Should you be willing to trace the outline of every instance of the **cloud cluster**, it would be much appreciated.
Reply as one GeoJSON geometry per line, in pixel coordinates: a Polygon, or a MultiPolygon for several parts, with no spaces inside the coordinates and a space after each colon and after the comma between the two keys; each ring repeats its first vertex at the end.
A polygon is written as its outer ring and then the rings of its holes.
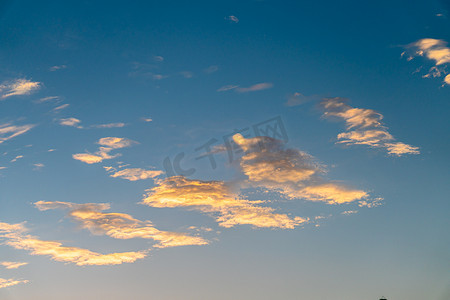
{"type": "Polygon", "coordinates": [[[101,146],[98,151],[93,154],[89,153],[80,153],[72,155],[74,159],[90,164],[98,163],[104,160],[116,158],[122,154],[109,155],[112,150],[129,147],[137,142],[131,140],[126,138],[112,137],[106,137],[101,139],[96,143],[101,146]]]}
{"type": "MultiPolygon", "coordinates": [[[[448,73],[443,66],[450,63],[450,49],[447,45],[447,42],[439,39],[425,38],[417,41],[406,46],[407,51],[402,54],[403,55],[409,52],[408,60],[412,60],[415,56],[422,56],[434,61],[434,66],[430,68],[428,73],[422,77],[440,77],[448,73]]],[[[450,84],[450,74],[444,77],[444,84],[450,84]]]]}
{"type": "Polygon", "coordinates": [[[348,203],[360,200],[369,196],[365,191],[353,189],[347,187],[340,184],[325,181],[321,176],[324,172],[323,167],[316,163],[313,157],[306,153],[295,149],[284,149],[283,144],[278,140],[268,137],[244,138],[240,133],[233,136],[234,142],[246,152],[240,161],[240,166],[242,171],[248,178],[249,183],[255,186],[277,191],[291,199],[295,199],[299,198],[310,201],[321,201],[330,204],[337,204],[348,203]]]}
{"type": "Polygon", "coordinates": [[[78,204],[66,202],[48,202],[40,201],[35,203],[35,206],[42,211],[53,209],[65,209],[70,210],[68,214],[71,219],[80,224],[82,228],[89,230],[92,234],[99,235],[106,235],[118,239],[130,239],[135,238],[150,239],[159,243],[153,247],[161,248],[191,245],[205,245],[209,243],[201,237],[192,236],[182,233],[157,230],[150,221],[140,221],[127,214],[119,213],[106,213],[102,211],[109,209],[109,204],[99,203],[78,204]]]}
{"type": "Polygon", "coordinates": [[[326,98],[322,100],[321,107],[324,111],[323,117],[328,118],[335,118],[345,121],[347,131],[337,135],[338,143],[353,145],[365,145],[376,148],[384,148],[390,155],[400,156],[406,154],[420,154],[419,148],[400,142],[396,142],[394,137],[389,133],[387,128],[382,124],[383,115],[371,109],[355,108],[347,104],[345,99],[337,97],[335,98],[326,98]]]}
{"type": "Polygon", "coordinates": [[[264,201],[251,201],[240,199],[239,195],[226,183],[222,181],[205,181],[189,179],[182,176],[175,176],[158,181],[158,185],[148,190],[142,201],[143,204],[153,207],[164,208],[184,207],[203,212],[209,214],[214,217],[220,226],[228,228],[238,225],[251,225],[255,227],[294,228],[308,220],[298,217],[290,218],[288,215],[275,213],[274,208],[259,206],[264,201]]]}
{"type": "Polygon", "coordinates": [[[50,256],[53,260],[61,262],[73,263],[79,266],[94,265],[116,265],[124,263],[131,263],[146,257],[147,251],[101,254],[86,249],[75,247],[67,247],[56,241],[45,241],[33,236],[27,234],[27,229],[23,223],[15,224],[4,223],[0,222],[0,238],[5,239],[5,244],[15,248],[30,251],[32,255],[37,255],[50,256]]]}
{"type": "Polygon", "coordinates": [[[17,126],[10,123],[3,123],[5,124],[0,124],[0,144],[8,140],[18,136],[27,132],[35,126],[31,124],[21,125],[17,126]]]}
{"type": "Polygon", "coordinates": [[[31,94],[31,93],[40,89],[41,87],[41,83],[39,82],[35,82],[25,79],[15,79],[17,80],[2,82],[4,83],[0,84],[0,89],[1,99],[4,99],[12,96],[27,95],[31,94]]]}

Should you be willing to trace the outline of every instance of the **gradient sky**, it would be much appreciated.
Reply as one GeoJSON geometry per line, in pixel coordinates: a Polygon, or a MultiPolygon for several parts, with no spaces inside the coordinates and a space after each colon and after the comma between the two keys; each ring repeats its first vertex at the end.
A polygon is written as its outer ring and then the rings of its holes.
{"type": "Polygon", "coordinates": [[[343,299],[450,299],[449,173],[450,130],[450,4],[447,0],[417,1],[243,1],[0,1],[0,299],[343,299]]]}

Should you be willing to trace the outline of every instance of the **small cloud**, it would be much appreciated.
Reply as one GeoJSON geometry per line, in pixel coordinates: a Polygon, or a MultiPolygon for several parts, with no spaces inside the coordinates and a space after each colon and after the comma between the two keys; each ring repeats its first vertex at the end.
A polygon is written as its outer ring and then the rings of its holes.
{"type": "Polygon", "coordinates": [[[164,57],[160,56],[155,56],[153,57],[154,61],[159,62],[160,62],[164,61],[164,57]]]}
{"type": "Polygon", "coordinates": [[[154,178],[163,174],[163,172],[159,170],[147,170],[139,168],[133,168],[123,169],[119,171],[112,171],[111,167],[105,167],[106,171],[110,171],[114,172],[109,176],[115,178],[120,178],[125,179],[131,181],[146,180],[144,179],[154,178]]]}
{"type": "Polygon", "coordinates": [[[349,211],[344,211],[340,213],[343,215],[349,215],[358,213],[358,211],[356,210],[347,210],[349,211]]]}
{"type": "Polygon", "coordinates": [[[57,107],[56,107],[51,111],[58,112],[70,106],[70,104],[64,104],[62,105],[61,105],[57,107]]]}
{"type": "Polygon", "coordinates": [[[194,74],[192,72],[188,71],[183,71],[179,73],[184,77],[188,79],[193,77],[194,74]]]}
{"type": "Polygon", "coordinates": [[[48,96],[50,97],[46,97],[36,100],[37,101],[33,101],[38,104],[52,101],[56,101],[60,99],[59,98],[58,96],[48,96]]]}
{"type": "Polygon", "coordinates": [[[65,65],[56,65],[51,67],[50,66],[49,71],[51,71],[51,72],[67,68],[67,66],[65,65]]]}
{"type": "Polygon", "coordinates": [[[252,92],[259,91],[272,88],[274,84],[270,83],[259,83],[257,84],[256,84],[246,88],[236,88],[236,91],[240,93],[252,92]]]}
{"type": "Polygon", "coordinates": [[[27,262],[0,262],[0,265],[4,266],[7,269],[16,269],[22,266],[24,266],[28,264],[27,262]]]}
{"type": "Polygon", "coordinates": [[[126,126],[126,124],[124,123],[110,123],[106,124],[93,125],[90,127],[97,128],[120,128],[126,126]]]}
{"type": "Polygon", "coordinates": [[[100,146],[98,151],[93,154],[89,153],[80,153],[72,155],[73,159],[81,161],[90,164],[98,163],[104,160],[116,158],[122,154],[111,155],[109,154],[112,150],[117,149],[128,147],[132,145],[138,143],[136,142],[125,138],[111,137],[106,137],[101,139],[97,142],[100,146]]]}
{"type": "Polygon", "coordinates": [[[141,117],[143,118],[139,119],[144,122],[152,122],[153,121],[152,118],[141,117]]]}
{"type": "Polygon", "coordinates": [[[210,74],[215,72],[218,71],[219,67],[218,69],[218,66],[214,65],[212,65],[202,71],[206,72],[204,73],[210,74]]]}
{"type": "Polygon", "coordinates": [[[75,127],[80,129],[83,128],[83,127],[79,125],[81,122],[81,120],[72,117],[70,118],[60,119],[59,122],[60,125],[65,126],[75,127]]]}
{"type": "Polygon", "coordinates": [[[239,20],[236,16],[232,15],[229,16],[225,18],[225,19],[233,23],[238,23],[239,21],[239,20]]]}
{"type": "Polygon", "coordinates": [[[17,156],[9,162],[11,162],[11,163],[15,162],[20,159],[24,157],[23,155],[19,155],[17,156]]]}
{"type": "Polygon", "coordinates": [[[37,163],[32,165],[36,168],[32,169],[36,171],[42,169],[45,165],[42,163],[37,163]]]}
{"type": "Polygon", "coordinates": [[[297,92],[294,93],[289,95],[288,98],[287,102],[284,104],[287,106],[291,106],[289,107],[301,105],[307,102],[319,99],[319,97],[314,95],[315,96],[306,96],[301,93],[297,92]]]}
{"type": "Polygon", "coordinates": [[[3,82],[0,86],[0,90],[1,98],[4,99],[8,97],[22,95],[28,95],[40,89],[42,84],[39,82],[35,82],[25,79],[15,79],[17,80],[3,82]]]}
{"type": "Polygon", "coordinates": [[[26,280],[23,280],[7,279],[0,278],[0,289],[9,287],[24,283],[28,283],[30,281],[26,280]]]}
{"type": "Polygon", "coordinates": [[[235,89],[239,87],[238,85],[228,85],[220,87],[217,91],[220,92],[231,90],[235,89]]]}
{"type": "Polygon", "coordinates": [[[166,75],[158,74],[152,74],[152,79],[157,80],[161,80],[166,78],[170,76],[166,75]]]}
{"type": "Polygon", "coordinates": [[[6,141],[23,134],[27,132],[32,129],[35,126],[31,124],[17,126],[10,123],[6,123],[4,124],[0,124],[0,144],[6,141]]]}

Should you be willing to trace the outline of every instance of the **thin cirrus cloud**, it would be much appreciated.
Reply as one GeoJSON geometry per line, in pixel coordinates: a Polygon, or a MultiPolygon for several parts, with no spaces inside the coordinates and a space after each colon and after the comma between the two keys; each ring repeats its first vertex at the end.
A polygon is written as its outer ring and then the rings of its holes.
{"type": "Polygon", "coordinates": [[[102,212],[110,208],[109,204],[103,203],[96,203],[78,204],[66,202],[50,202],[40,201],[35,203],[35,206],[42,211],[53,209],[68,209],[70,218],[95,235],[106,235],[113,238],[120,239],[131,239],[135,238],[150,239],[159,242],[153,247],[162,248],[193,245],[207,245],[208,241],[200,237],[188,235],[184,233],[166,231],[162,231],[154,227],[150,221],[140,221],[127,214],[121,213],[107,213],[102,212]]]}
{"type": "Polygon", "coordinates": [[[51,257],[53,260],[61,262],[73,263],[79,266],[96,265],[116,265],[126,263],[132,263],[139,259],[142,259],[146,257],[148,251],[128,252],[104,254],[97,253],[86,249],[75,247],[67,247],[62,245],[62,243],[54,241],[45,241],[33,236],[27,234],[28,229],[24,225],[23,223],[16,224],[12,224],[0,222],[0,238],[5,240],[5,244],[17,249],[27,250],[33,255],[41,255],[51,257]]]}
{"type": "Polygon", "coordinates": [[[129,147],[138,142],[136,142],[126,138],[112,137],[106,137],[101,139],[96,143],[100,145],[99,150],[93,154],[89,153],[81,153],[73,154],[72,157],[76,160],[78,160],[88,164],[92,164],[102,162],[103,160],[112,159],[117,157],[121,155],[121,154],[110,155],[109,153],[113,150],[118,149],[129,147]]]}
{"type": "Polygon", "coordinates": [[[35,125],[30,124],[22,125],[14,125],[11,123],[3,123],[5,124],[0,124],[0,144],[6,141],[23,134],[27,132],[32,129],[35,125]]]}
{"type": "Polygon", "coordinates": [[[402,56],[409,53],[408,60],[412,60],[414,57],[421,56],[433,61],[434,65],[429,70],[427,74],[423,75],[424,78],[433,77],[440,77],[445,75],[444,80],[444,84],[450,84],[450,74],[446,75],[447,72],[444,66],[450,63],[450,49],[447,45],[448,43],[444,40],[429,38],[425,38],[417,41],[406,46],[406,51],[402,53],[402,56]]]}
{"type": "Polygon", "coordinates": [[[0,278],[0,289],[3,288],[5,288],[13,286],[20,284],[27,283],[30,281],[26,280],[22,280],[8,279],[0,278]]]}
{"type": "Polygon", "coordinates": [[[0,89],[1,99],[4,99],[13,96],[28,95],[40,89],[42,84],[39,82],[34,82],[27,79],[15,79],[17,80],[7,81],[0,84],[0,89]]]}
{"type": "Polygon", "coordinates": [[[74,127],[80,129],[84,127],[80,125],[81,121],[81,120],[78,119],[73,117],[69,117],[71,118],[67,118],[59,119],[58,121],[60,125],[65,126],[74,127]]]}
{"type": "Polygon", "coordinates": [[[228,85],[220,87],[217,91],[220,92],[228,91],[230,90],[234,90],[239,93],[255,92],[258,91],[269,89],[273,87],[273,83],[260,83],[247,87],[241,87],[238,85],[228,85]]]}
{"type": "Polygon", "coordinates": [[[70,104],[64,104],[59,106],[58,106],[52,109],[53,112],[58,112],[70,106],[70,104]]]}
{"type": "Polygon", "coordinates": [[[124,123],[119,122],[117,123],[111,123],[103,124],[93,125],[90,127],[97,128],[121,128],[126,126],[126,124],[124,123]]]}
{"type": "Polygon", "coordinates": [[[307,219],[296,217],[292,218],[285,214],[277,214],[273,208],[260,206],[264,201],[252,201],[241,199],[231,186],[225,182],[221,181],[207,181],[188,179],[183,176],[173,176],[157,182],[158,185],[148,190],[141,203],[152,207],[161,208],[168,208],[183,207],[199,211],[210,215],[215,218],[219,225],[226,228],[230,228],[236,225],[251,225],[255,227],[276,228],[281,228],[292,229],[308,221],[307,219]]]}
{"type": "MultiPolygon", "coordinates": [[[[69,117],[71,118],[67,118],[59,119],[58,121],[60,125],[65,126],[74,127],[79,129],[88,128],[108,129],[109,128],[121,128],[126,126],[126,124],[121,122],[114,123],[98,124],[85,127],[81,125],[81,120],[78,119],[73,117],[69,117]]],[[[64,104],[53,109],[53,111],[58,111],[63,109],[69,106],[69,104],[64,104]]]]}
{"type": "Polygon", "coordinates": [[[348,131],[338,134],[338,143],[350,145],[365,145],[374,148],[381,148],[386,150],[388,154],[399,156],[407,154],[420,154],[419,148],[400,142],[395,141],[395,139],[389,132],[382,122],[383,115],[371,109],[355,108],[347,104],[347,99],[337,97],[335,98],[326,98],[321,102],[321,106],[324,112],[323,116],[326,118],[335,118],[344,120],[348,131]]]}
{"type": "Polygon", "coordinates": [[[340,184],[324,180],[321,176],[324,172],[324,168],[316,162],[312,156],[306,153],[296,149],[285,149],[280,141],[269,137],[257,137],[245,139],[240,133],[233,136],[234,142],[245,152],[240,161],[240,166],[241,170],[248,178],[248,184],[281,193],[289,199],[301,199],[309,201],[317,201],[324,202],[328,204],[341,204],[359,201],[368,197],[368,193],[362,190],[353,189],[340,184]]]}
{"type": "Polygon", "coordinates": [[[28,264],[27,262],[13,262],[3,261],[5,262],[0,262],[0,266],[1,265],[7,269],[17,269],[22,266],[24,266],[28,264]]]}
{"type": "Polygon", "coordinates": [[[239,21],[239,20],[236,16],[232,15],[229,16],[225,18],[225,19],[233,23],[238,23],[239,21]]]}
{"type": "Polygon", "coordinates": [[[123,169],[118,171],[115,169],[111,167],[104,167],[109,173],[110,171],[110,177],[116,178],[120,178],[125,179],[131,181],[145,180],[147,179],[154,178],[163,174],[163,172],[159,170],[148,170],[140,168],[131,168],[123,169]]]}

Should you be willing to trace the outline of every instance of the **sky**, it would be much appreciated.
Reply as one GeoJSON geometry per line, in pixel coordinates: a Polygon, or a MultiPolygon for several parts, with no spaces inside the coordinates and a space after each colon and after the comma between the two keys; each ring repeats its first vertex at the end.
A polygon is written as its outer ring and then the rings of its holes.
{"type": "Polygon", "coordinates": [[[416,1],[292,1],[248,0],[236,1],[0,1],[0,299],[344,299],[450,299],[449,173],[450,129],[450,2],[446,0],[416,1]]]}

